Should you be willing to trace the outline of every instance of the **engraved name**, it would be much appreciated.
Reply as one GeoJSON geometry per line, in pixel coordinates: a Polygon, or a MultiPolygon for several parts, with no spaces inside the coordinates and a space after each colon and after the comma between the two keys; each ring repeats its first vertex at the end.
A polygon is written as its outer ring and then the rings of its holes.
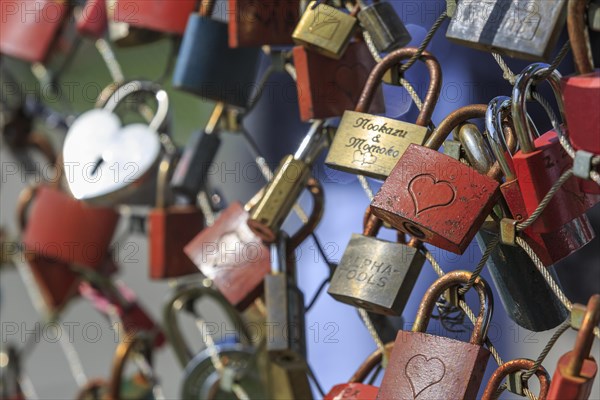
{"type": "Polygon", "coordinates": [[[400,156],[400,151],[396,150],[394,146],[388,148],[373,144],[369,144],[366,139],[354,137],[350,137],[345,147],[355,148],[353,149],[361,150],[366,153],[379,154],[388,155],[386,156],[397,158],[400,156]]]}
{"type": "Polygon", "coordinates": [[[373,124],[369,118],[359,117],[355,122],[353,126],[355,128],[360,128],[380,133],[384,133],[393,136],[404,138],[409,132],[405,130],[388,127],[386,122],[382,125],[373,124]]]}
{"type": "Polygon", "coordinates": [[[370,259],[357,256],[349,263],[352,267],[342,269],[347,270],[346,279],[350,280],[354,280],[379,287],[384,288],[393,272],[400,272],[394,269],[391,265],[384,262],[379,262],[370,259]]]}

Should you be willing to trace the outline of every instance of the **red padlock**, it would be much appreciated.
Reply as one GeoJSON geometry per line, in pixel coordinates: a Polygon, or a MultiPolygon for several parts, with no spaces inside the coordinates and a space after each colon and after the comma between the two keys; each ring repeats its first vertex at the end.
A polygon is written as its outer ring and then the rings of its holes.
{"type": "MultiPolygon", "coordinates": [[[[540,76],[548,70],[549,64],[536,63],[529,66],[518,76],[513,91],[512,114],[516,133],[521,148],[513,157],[513,164],[528,215],[533,213],[547,193],[564,172],[572,167],[573,162],[560,143],[556,131],[552,130],[533,140],[527,115],[526,106],[527,96],[533,84],[540,82],[540,76]]],[[[540,233],[555,232],[566,224],[584,213],[589,207],[586,197],[580,190],[576,178],[572,177],[557,192],[544,210],[531,227],[532,231],[540,233]]],[[[560,86],[560,74],[554,70],[546,79],[550,83],[562,113],[563,107],[560,86]]]]}
{"type": "MultiPolygon", "coordinates": [[[[302,46],[296,46],[293,50],[293,56],[297,74],[297,85],[300,116],[302,121],[342,116],[345,110],[352,110],[357,103],[371,71],[376,64],[364,42],[355,42],[350,44],[341,59],[337,60],[321,55],[302,46]]],[[[378,88],[376,93],[367,112],[374,114],[383,113],[385,109],[381,88],[378,88]]]]}
{"type": "Polygon", "coordinates": [[[0,22],[0,53],[4,55],[30,62],[43,62],[47,59],[51,49],[70,11],[70,2],[59,0],[16,0],[12,1],[2,0],[0,4],[2,18],[0,22]]]}
{"type": "Polygon", "coordinates": [[[144,28],[160,32],[171,33],[183,36],[189,16],[196,9],[197,0],[177,0],[177,2],[161,0],[116,0],[114,12],[114,20],[124,22],[136,27],[144,28]]]}
{"type": "Polygon", "coordinates": [[[598,368],[596,361],[590,354],[594,339],[593,329],[600,323],[600,295],[597,294],[592,296],[588,302],[587,307],[575,304],[572,311],[572,315],[580,314],[582,320],[573,351],[568,352],[559,359],[558,364],[553,377],[548,396],[548,400],[560,400],[564,399],[577,400],[584,400],[589,398],[598,368]]]}
{"type": "Polygon", "coordinates": [[[400,231],[408,233],[417,239],[461,255],[466,249],[485,220],[492,210],[500,194],[498,182],[491,178],[480,174],[474,169],[433,149],[438,149],[453,129],[471,118],[484,118],[488,106],[483,104],[464,107],[450,114],[438,127],[423,146],[410,144],[371,203],[373,214],[400,231]]]}
{"type": "Polygon", "coordinates": [[[300,18],[300,0],[263,1],[253,0],[229,0],[229,46],[233,48],[240,47],[247,47],[267,45],[290,45],[294,43],[291,36],[300,18]]]}
{"type": "Polygon", "coordinates": [[[23,235],[24,249],[37,255],[73,265],[94,268],[100,268],[108,257],[111,240],[120,215],[110,208],[93,207],[75,199],[53,187],[47,186],[40,186],[35,191],[35,197],[29,213],[27,228],[23,235]]]}
{"type": "MultiPolygon", "coordinates": [[[[502,364],[493,374],[490,379],[482,396],[482,400],[494,400],[498,398],[496,394],[504,378],[508,376],[508,389],[524,397],[525,393],[523,391],[526,383],[521,381],[521,373],[529,370],[535,367],[535,361],[528,359],[515,359],[502,364]]],[[[550,380],[548,373],[544,367],[540,366],[535,372],[536,376],[539,380],[540,384],[540,390],[538,394],[538,400],[546,400],[549,388],[550,380]]]]}
{"type": "Polygon", "coordinates": [[[96,39],[103,37],[108,29],[108,17],[106,0],[87,0],[76,23],[76,28],[79,34],[96,39]]]}

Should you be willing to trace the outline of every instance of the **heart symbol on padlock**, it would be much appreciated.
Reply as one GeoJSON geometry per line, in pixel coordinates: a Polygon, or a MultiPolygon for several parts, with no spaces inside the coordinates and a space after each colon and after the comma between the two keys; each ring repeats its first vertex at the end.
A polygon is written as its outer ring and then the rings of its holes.
{"type": "Polygon", "coordinates": [[[159,136],[156,131],[147,125],[139,123],[122,126],[118,117],[110,111],[98,109],[89,111],[83,114],[73,123],[66,137],[63,150],[63,159],[65,167],[65,172],[71,192],[75,198],[88,201],[101,200],[106,196],[114,194],[141,180],[158,160],[161,148],[159,136]]]}
{"type": "Polygon", "coordinates": [[[434,208],[447,206],[451,204],[456,197],[456,189],[450,182],[438,180],[431,174],[421,174],[413,177],[408,186],[408,189],[415,207],[415,216],[423,212],[434,208]]]}
{"type": "Polygon", "coordinates": [[[445,365],[441,359],[435,357],[428,359],[423,355],[419,354],[412,357],[406,365],[404,372],[410,383],[414,398],[415,400],[424,391],[430,387],[440,382],[444,378],[446,369],[445,365]]]}

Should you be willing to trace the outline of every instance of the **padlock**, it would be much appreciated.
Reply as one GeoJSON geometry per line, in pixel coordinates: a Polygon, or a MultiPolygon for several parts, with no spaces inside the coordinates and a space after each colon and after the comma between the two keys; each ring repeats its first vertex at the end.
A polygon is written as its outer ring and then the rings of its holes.
{"type": "Polygon", "coordinates": [[[415,238],[451,252],[462,254],[471,242],[480,227],[493,208],[500,194],[498,182],[491,178],[480,174],[472,168],[435,150],[440,147],[453,129],[471,118],[483,118],[488,105],[481,104],[462,107],[446,117],[429,138],[423,146],[410,144],[371,203],[373,214],[400,231],[408,233],[415,238]]]}
{"type": "Polygon", "coordinates": [[[225,105],[218,102],[204,130],[193,132],[177,165],[170,183],[171,189],[176,193],[186,196],[191,199],[195,198],[202,189],[206,189],[208,172],[219,149],[221,141],[217,127],[219,121],[225,109],[225,105]]]}
{"type": "MultiPolygon", "coordinates": [[[[516,134],[521,149],[513,157],[513,164],[528,215],[532,214],[537,208],[541,201],[561,175],[568,169],[572,167],[573,162],[560,143],[556,131],[552,130],[533,140],[527,117],[526,106],[526,101],[534,83],[538,84],[540,75],[548,71],[549,64],[536,63],[525,68],[521,74],[517,77],[512,96],[512,115],[516,134]]],[[[545,209],[531,226],[533,232],[544,233],[556,231],[563,225],[581,215],[588,209],[587,198],[581,193],[575,177],[566,182],[556,193],[545,209]]],[[[555,95],[562,115],[564,116],[560,85],[560,74],[554,70],[547,78],[555,95]]]]}
{"type": "Polygon", "coordinates": [[[114,20],[124,22],[132,26],[170,34],[183,35],[186,29],[186,23],[188,23],[188,16],[196,9],[197,0],[178,0],[176,4],[169,1],[155,0],[116,0],[114,6],[114,20]]]}
{"type": "MultiPolygon", "coordinates": [[[[333,60],[320,54],[300,46],[293,47],[293,56],[297,77],[298,102],[301,120],[307,122],[313,119],[320,119],[341,116],[346,110],[351,109],[357,104],[360,95],[375,64],[373,58],[364,42],[354,42],[349,45],[344,55],[337,60],[333,60]]],[[[370,105],[368,112],[375,113],[381,113],[385,111],[385,106],[381,89],[377,86],[377,91],[370,105]]]]}
{"type": "Polygon", "coordinates": [[[153,387],[156,382],[150,382],[144,374],[152,372],[153,350],[153,337],[144,332],[128,335],[123,338],[117,347],[112,365],[111,378],[108,387],[108,398],[114,400],[120,399],[143,400],[153,400],[153,387]],[[140,361],[146,367],[151,371],[138,372],[129,379],[124,379],[127,363],[136,356],[140,356],[144,361],[140,361]]]}
{"type": "Polygon", "coordinates": [[[229,46],[233,48],[240,47],[247,47],[267,45],[293,45],[292,34],[300,18],[300,0],[268,1],[246,0],[229,0],[229,46]]]}
{"type": "Polygon", "coordinates": [[[192,261],[184,252],[184,246],[204,227],[204,217],[202,212],[195,204],[181,205],[169,205],[169,190],[170,171],[175,163],[175,154],[167,154],[159,166],[157,186],[157,207],[151,210],[148,215],[149,263],[149,279],[159,279],[172,278],[199,273],[198,269],[192,261]]]}
{"type": "Polygon", "coordinates": [[[292,37],[295,43],[322,55],[329,58],[338,59],[342,58],[349,44],[355,30],[358,25],[358,21],[353,14],[349,14],[321,2],[311,1],[308,5],[298,24],[293,32],[292,37]]]}
{"type": "Polygon", "coordinates": [[[377,51],[381,53],[387,53],[405,46],[413,39],[395,10],[391,3],[383,1],[378,1],[365,7],[361,7],[357,17],[361,25],[370,35],[377,51]]]}
{"type": "Polygon", "coordinates": [[[315,121],[294,155],[289,155],[283,158],[271,181],[267,186],[262,197],[251,211],[248,225],[253,232],[267,243],[273,242],[276,236],[302,191],[306,187],[313,197],[313,211],[309,220],[306,224],[307,228],[313,230],[319,222],[322,216],[324,199],[320,183],[315,179],[310,177],[311,167],[323,148],[327,128],[323,128],[323,121],[315,121]]]}
{"type": "Polygon", "coordinates": [[[97,39],[103,37],[107,31],[108,27],[108,14],[106,0],[87,0],[76,23],[76,27],[77,31],[80,35],[87,36],[97,39]]]}
{"type": "Polygon", "coordinates": [[[439,297],[448,289],[467,284],[472,275],[469,271],[452,271],[437,280],[426,292],[421,303],[411,332],[399,331],[376,399],[415,399],[419,398],[440,399],[475,399],[484,375],[490,352],[483,346],[492,314],[493,302],[491,291],[483,279],[479,277],[475,280],[474,287],[479,297],[479,314],[469,343],[425,333],[432,312],[439,297]]]}
{"type": "Polygon", "coordinates": [[[586,306],[575,304],[572,311],[572,319],[576,313],[580,314],[582,319],[575,345],[573,350],[563,355],[559,360],[552,381],[547,399],[550,400],[571,399],[576,400],[584,400],[590,398],[593,384],[597,373],[598,367],[596,360],[590,354],[594,339],[593,329],[600,323],[600,295],[596,294],[591,297],[586,306]]]}
{"type": "Polygon", "coordinates": [[[46,61],[55,42],[71,10],[70,3],[62,0],[19,0],[2,2],[2,20],[0,24],[0,54],[33,63],[46,61]]]}
{"type": "MultiPolygon", "coordinates": [[[[517,380],[516,386],[522,389],[526,387],[525,382],[521,382],[521,374],[535,367],[535,361],[528,359],[516,359],[504,363],[492,374],[483,394],[482,400],[493,400],[497,399],[496,393],[504,379],[508,377],[508,386],[510,392],[511,390],[511,381],[517,380]]],[[[540,384],[540,389],[537,398],[540,400],[546,400],[547,398],[550,382],[549,374],[543,366],[539,366],[535,372],[540,384]]],[[[520,389],[518,395],[526,396],[520,389]]]]}
{"type": "Polygon", "coordinates": [[[459,44],[485,51],[499,53],[514,57],[532,60],[545,60],[550,57],[565,23],[566,17],[565,13],[567,0],[545,0],[543,4],[536,2],[525,2],[518,0],[493,0],[485,2],[471,1],[460,1],[455,13],[450,22],[446,35],[448,39],[459,44]]]}
{"type": "Polygon", "coordinates": [[[96,204],[116,204],[140,189],[141,185],[146,182],[160,160],[161,144],[159,133],[168,122],[169,112],[169,101],[167,93],[153,82],[145,81],[131,81],[121,84],[103,103],[103,108],[88,111],[79,116],[71,126],[65,139],[63,150],[63,161],[69,188],[75,198],[96,204]],[[115,113],[117,106],[124,103],[127,97],[144,93],[153,95],[157,103],[156,113],[149,124],[135,123],[122,127],[120,119],[115,113]]]}
{"type": "Polygon", "coordinates": [[[331,279],[328,293],[337,300],[376,313],[391,315],[401,315],[426,259],[417,247],[380,240],[375,237],[382,224],[381,220],[371,215],[368,219],[362,235],[353,234],[331,279]]]}
{"type": "Polygon", "coordinates": [[[214,8],[215,0],[201,2],[199,13],[193,13],[189,16],[189,20],[177,60],[173,76],[173,87],[212,100],[243,108],[247,107],[255,88],[255,82],[260,54],[260,48],[243,48],[231,49],[228,45],[228,30],[227,23],[215,20],[210,18],[214,8]]]}
{"type": "Polygon", "coordinates": [[[13,345],[5,342],[0,353],[0,360],[3,360],[0,364],[0,398],[4,400],[26,400],[20,384],[21,376],[21,358],[17,348],[13,345]]]}
{"type": "Polygon", "coordinates": [[[422,145],[429,133],[428,126],[440,93],[442,82],[442,75],[441,68],[435,57],[426,51],[419,58],[426,63],[430,76],[430,83],[426,98],[415,124],[384,117],[367,114],[369,104],[374,94],[375,89],[379,87],[384,73],[388,70],[402,61],[410,58],[419,52],[416,48],[403,48],[388,54],[371,72],[359,100],[353,111],[345,111],[325,162],[331,168],[384,180],[392,170],[408,146],[412,143],[422,145]]]}

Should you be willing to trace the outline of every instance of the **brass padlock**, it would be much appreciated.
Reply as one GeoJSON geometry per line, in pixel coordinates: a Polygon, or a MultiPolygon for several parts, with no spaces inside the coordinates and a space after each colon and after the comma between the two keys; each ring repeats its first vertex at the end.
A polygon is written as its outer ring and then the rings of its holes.
{"type": "Polygon", "coordinates": [[[415,124],[400,121],[385,117],[366,114],[370,102],[376,90],[381,83],[384,73],[401,61],[410,58],[419,52],[416,48],[403,48],[388,54],[372,71],[369,77],[354,111],[345,111],[325,162],[329,167],[347,172],[363,175],[383,180],[387,177],[408,146],[412,143],[421,145],[427,138],[429,134],[428,126],[440,93],[442,78],[441,68],[436,58],[425,50],[419,59],[424,61],[430,73],[430,84],[424,104],[415,124]]]}
{"type": "Polygon", "coordinates": [[[358,22],[355,16],[346,14],[340,10],[325,4],[311,1],[307,7],[292,35],[293,40],[296,44],[301,45],[330,58],[338,59],[341,58],[349,44],[358,22]]]}
{"type": "Polygon", "coordinates": [[[370,214],[364,229],[363,235],[353,234],[351,239],[332,277],[328,293],[337,300],[376,313],[391,315],[401,315],[423,266],[426,258],[416,247],[377,239],[375,237],[382,224],[381,220],[370,214]]]}
{"type": "Polygon", "coordinates": [[[123,400],[127,399],[136,400],[154,400],[153,387],[157,384],[152,367],[153,349],[153,336],[142,333],[138,333],[133,335],[126,335],[119,344],[116,349],[112,367],[110,382],[108,386],[108,399],[113,400],[123,400]],[[141,358],[139,362],[143,365],[142,371],[136,373],[128,379],[124,379],[127,363],[137,356],[141,358]],[[146,376],[148,374],[152,376],[146,376]]]}
{"type": "Polygon", "coordinates": [[[567,0],[547,0],[541,1],[501,0],[479,1],[464,0],[459,2],[455,15],[451,19],[446,36],[451,41],[480,50],[499,53],[514,57],[532,60],[545,60],[550,56],[566,21],[566,8],[567,0]]]}
{"type": "Polygon", "coordinates": [[[315,121],[294,156],[286,156],[282,161],[272,180],[267,186],[263,196],[251,212],[247,226],[266,242],[273,242],[282,225],[303,189],[307,187],[314,198],[313,210],[310,220],[305,224],[314,228],[321,219],[323,210],[323,197],[320,183],[315,179],[310,177],[310,168],[323,147],[326,131],[323,127],[323,121],[315,121]]]}
{"type": "Polygon", "coordinates": [[[378,52],[383,53],[387,53],[407,45],[413,39],[392,5],[388,2],[380,1],[362,8],[357,15],[357,17],[361,25],[369,34],[378,52]]]}

